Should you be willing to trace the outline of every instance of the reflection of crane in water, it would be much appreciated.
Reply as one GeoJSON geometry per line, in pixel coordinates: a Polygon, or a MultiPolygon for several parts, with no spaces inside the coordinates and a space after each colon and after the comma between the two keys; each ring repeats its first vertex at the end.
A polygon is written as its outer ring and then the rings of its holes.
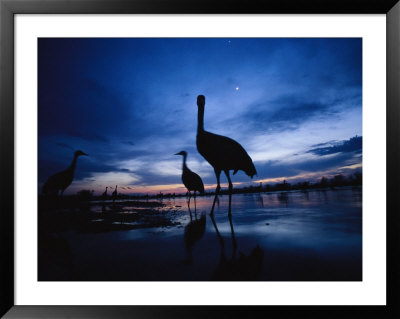
{"type": "Polygon", "coordinates": [[[257,196],[256,194],[257,198],[256,196],[258,202],[260,203],[261,207],[264,207],[264,203],[262,195],[261,195],[259,192],[257,196]]]}
{"type": "Polygon", "coordinates": [[[190,218],[190,222],[185,226],[184,235],[184,241],[187,254],[187,262],[190,266],[192,263],[192,250],[195,243],[202,238],[205,232],[206,224],[206,217],[203,212],[198,220],[197,215],[195,209],[195,219],[192,218],[192,214],[189,206],[190,218]]]}
{"type": "Polygon", "coordinates": [[[230,210],[228,213],[231,230],[232,244],[232,254],[230,259],[226,257],[224,241],[217,227],[213,214],[209,214],[211,219],[220,243],[221,253],[219,263],[210,280],[225,281],[242,281],[259,280],[261,273],[264,256],[264,252],[258,245],[253,249],[249,255],[245,255],[239,252],[239,258],[237,258],[237,244],[230,212],[230,210]]]}
{"type": "Polygon", "coordinates": [[[280,202],[286,205],[287,206],[289,201],[289,197],[287,192],[282,192],[278,194],[277,193],[277,197],[279,201],[280,202]]]}
{"type": "Polygon", "coordinates": [[[220,188],[220,174],[223,170],[229,182],[229,193],[231,196],[233,186],[228,172],[233,169],[233,176],[240,170],[244,171],[249,176],[252,178],[257,173],[252,160],[243,147],[237,142],[227,137],[211,133],[204,130],[204,114],[205,98],[202,94],[197,97],[198,113],[198,122],[196,144],[199,152],[210,164],[214,169],[217,180],[217,184],[214,201],[211,212],[213,214],[215,204],[220,188]]]}
{"type": "Polygon", "coordinates": [[[306,201],[307,201],[311,200],[309,198],[309,194],[308,190],[302,190],[302,192],[306,201]]]}
{"type": "Polygon", "coordinates": [[[71,165],[66,169],[49,177],[45,183],[42,189],[42,193],[45,195],[53,195],[58,196],[59,192],[61,192],[60,195],[61,197],[66,188],[72,183],[74,176],[75,169],[77,160],[78,157],[83,155],[87,156],[87,154],[80,150],[79,150],[74,153],[74,156],[71,165]]]}
{"type": "Polygon", "coordinates": [[[116,199],[118,194],[117,189],[117,184],[115,188],[115,189],[112,194],[112,199],[114,203],[116,199]]]}
{"type": "Polygon", "coordinates": [[[319,189],[317,193],[320,201],[324,200],[322,201],[326,204],[328,204],[329,203],[328,196],[326,189],[319,189]],[[322,200],[321,198],[321,193],[323,198],[322,200]]]}
{"type": "Polygon", "coordinates": [[[187,151],[181,151],[181,152],[174,154],[177,155],[181,155],[183,156],[182,177],[182,181],[184,185],[187,189],[189,194],[189,201],[188,205],[190,204],[191,192],[192,190],[194,194],[195,208],[196,206],[196,192],[197,190],[200,194],[204,194],[204,185],[200,176],[189,169],[186,164],[187,155],[187,151]]]}

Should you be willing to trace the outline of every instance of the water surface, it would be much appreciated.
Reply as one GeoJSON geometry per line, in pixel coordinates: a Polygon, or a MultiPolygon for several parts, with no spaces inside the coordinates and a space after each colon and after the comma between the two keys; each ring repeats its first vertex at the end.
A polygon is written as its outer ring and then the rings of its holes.
{"type": "MultiPolygon", "coordinates": [[[[171,225],[94,233],[69,230],[57,234],[67,248],[68,258],[60,257],[59,261],[44,265],[45,275],[38,278],[43,280],[132,281],[183,281],[234,280],[288,281],[362,281],[362,188],[341,188],[343,189],[262,193],[258,194],[236,194],[232,196],[231,223],[228,217],[228,195],[220,196],[216,204],[213,219],[209,215],[214,196],[198,197],[196,201],[196,210],[192,199],[189,211],[186,198],[164,199],[162,211],[172,221],[171,225]]],[[[91,210],[100,209],[95,206],[91,210]]]]}

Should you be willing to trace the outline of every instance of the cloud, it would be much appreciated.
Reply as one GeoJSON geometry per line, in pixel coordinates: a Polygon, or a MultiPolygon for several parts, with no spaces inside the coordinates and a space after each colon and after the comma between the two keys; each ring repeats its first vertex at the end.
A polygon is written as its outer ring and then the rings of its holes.
{"type": "MultiPolygon", "coordinates": [[[[360,151],[361,153],[362,147],[362,137],[360,136],[357,136],[353,137],[348,140],[339,142],[335,142],[335,145],[324,147],[319,147],[310,150],[306,152],[321,156],[338,153],[341,152],[353,152],[360,151]]],[[[319,144],[319,146],[327,145],[328,144],[332,144],[332,141],[331,141],[324,144],[319,144]]]]}
{"type": "Polygon", "coordinates": [[[104,186],[117,184],[122,185],[131,185],[138,182],[140,179],[138,176],[132,173],[122,172],[118,172],[112,171],[114,172],[97,172],[91,173],[91,176],[77,181],[74,185],[84,185],[90,183],[94,183],[100,186],[104,186]]]}
{"type": "Polygon", "coordinates": [[[339,142],[335,140],[329,140],[331,141],[315,144],[310,147],[318,148],[316,147],[319,147],[324,146],[332,144],[339,142]]]}
{"type": "Polygon", "coordinates": [[[74,150],[71,146],[65,143],[59,142],[56,143],[56,144],[61,147],[63,148],[67,148],[73,150],[74,150]]]}
{"type": "Polygon", "coordinates": [[[55,88],[52,94],[45,95],[48,98],[39,98],[39,136],[58,134],[64,134],[74,137],[78,137],[89,141],[108,142],[109,140],[108,136],[113,134],[115,130],[119,129],[126,124],[126,120],[130,118],[130,103],[116,91],[112,88],[101,84],[100,80],[94,80],[79,76],[64,83],[55,88]]]}
{"type": "MultiPolygon", "coordinates": [[[[245,123],[249,130],[273,132],[277,131],[292,130],[311,120],[340,120],[343,113],[349,112],[353,108],[361,108],[361,103],[358,96],[356,97],[352,96],[347,98],[345,96],[333,99],[322,95],[316,99],[308,97],[307,94],[301,93],[296,94],[284,94],[272,100],[266,97],[262,100],[257,101],[248,107],[244,113],[236,115],[235,124],[245,123]]],[[[357,94],[361,95],[361,89],[357,94]]]]}
{"type": "Polygon", "coordinates": [[[279,161],[272,161],[256,165],[258,173],[258,179],[265,179],[286,177],[297,176],[301,174],[313,174],[317,176],[324,171],[336,172],[340,172],[342,167],[346,167],[350,169],[353,167],[358,168],[357,165],[361,165],[361,157],[355,155],[351,153],[339,153],[321,157],[319,156],[314,158],[297,162],[293,161],[288,163],[279,161]]]}

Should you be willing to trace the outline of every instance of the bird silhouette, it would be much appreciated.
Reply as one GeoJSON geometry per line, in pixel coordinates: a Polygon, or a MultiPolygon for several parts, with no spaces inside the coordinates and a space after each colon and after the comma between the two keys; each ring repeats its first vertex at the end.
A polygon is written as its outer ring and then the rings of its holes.
{"type": "MultiPolygon", "coordinates": [[[[184,241],[187,255],[186,264],[191,265],[193,260],[192,254],[193,248],[196,242],[200,240],[203,236],[205,232],[206,226],[206,216],[203,212],[198,220],[196,213],[194,219],[192,219],[191,211],[190,213],[191,221],[185,226],[184,233],[184,241]]],[[[190,212],[190,207],[189,210],[190,212]]]]}
{"type": "Polygon", "coordinates": [[[118,194],[117,189],[117,184],[115,188],[115,189],[112,194],[112,199],[114,203],[116,199],[118,194]]]}
{"type": "Polygon", "coordinates": [[[200,194],[204,194],[204,185],[200,176],[189,169],[186,164],[187,155],[187,151],[181,151],[181,152],[174,154],[177,155],[182,155],[183,157],[182,177],[182,181],[184,185],[187,189],[189,194],[189,202],[190,204],[191,191],[193,191],[194,195],[194,199],[196,199],[196,192],[197,190],[200,194]]]}
{"type": "Polygon", "coordinates": [[[198,151],[210,164],[214,169],[217,180],[217,185],[212,209],[210,214],[213,214],[215,203],[220,190],[220,177],[221,171],[224,171],[229,183],[229,193],[231,196],[233,185],[228,171],[233,170],[233,176],[240,170],[244,171],[251,178],[257,174],[255,167],[252,160],[243,147],[237,142],[230,138],[208,132],[204,130],[204,120],[205,98],[202,94],[197,97],[198,113],[198,122],[196,142],[198,151]]]}
{"type": "Polygon", "coordinates": [[[79,150],[74,153],[74,156],[71,165],[66,169],[49,177],[45,183],[42,189],[42,193],[45,195],[53,195],[58,196],[61,190],[60,196],[62,196],[66,188],[72,183],[76,166],[77,158],[82,155],[86,156],[89,155],[80,150],[79,150]]]}
{"type": "Polygon", "coordinates": [[[106,188],[102,195],[102,199],[107,199],[107,191],[108,187],[106,187],[106,188]]]}

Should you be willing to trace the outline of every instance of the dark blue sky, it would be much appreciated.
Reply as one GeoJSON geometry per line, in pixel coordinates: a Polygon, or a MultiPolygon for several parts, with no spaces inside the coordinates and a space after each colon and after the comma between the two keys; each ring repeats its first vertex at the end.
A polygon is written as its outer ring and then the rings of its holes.
{"type": "Polygon", "coordinates": [[[202,177],[205,184],[210,186],[216,183],[212,168],[197,152],[195,143],[197,122],[196,95],[206,95],[205,129],[218,134],[226,135],[239,141],[252,157],[259,175],[252,181],[241,172],[234,176],[233,181],[242,183],[275,182],[282,178],[294,181],[300,179],[314,180],[339,173],[347,174],[361,169],[362,119],[362,40],[357,38],[347,39],[269,38],[157,39],[153,38],[141,39],[118,38],[112,39],[43,39],[39,41],[38,71],[39,75],[39,185],[50,175],[67,167],[72,159],[73,150],[81,149],[91,156],[78,159],[75,181],[65,193],[74,193],[81,189],[94,189],[98,194],[107,186],[131,187],[120,192],[184,191],[181,184],[181,157],[172,155],[182,150],[188,151],[188,166],[202,177]]]}

